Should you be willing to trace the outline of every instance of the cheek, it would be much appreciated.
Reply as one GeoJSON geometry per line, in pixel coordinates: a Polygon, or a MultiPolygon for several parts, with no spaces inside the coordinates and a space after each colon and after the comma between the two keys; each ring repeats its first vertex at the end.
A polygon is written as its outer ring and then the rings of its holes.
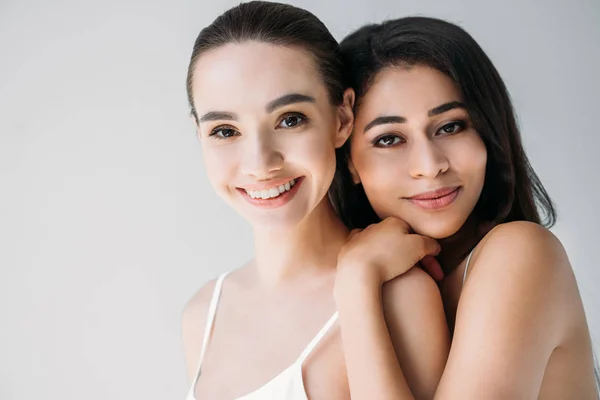
{"type": "Polygon", "coordinates": [[[481,138],[476,133],[468,140],[455,143],[448,151],[451,155],[451,164],[454,170],[460,174],[463,179],[471,181],[475,184],[482,186],[485,176],[487,161],[487,151],[481,138]]]}
{"type": "Polygon", "coordinates": [[[215,146],[208,143],[202,143],[202,152],[205,169],[208,178],[211,184],[216,191],[220,191],[219,189],[223,184],[231,181],[233,171],[235,170],[235,163],[238,158],[234,148],[231,146],[215,146]]]}
{"type": "Polygon", "coordinates": [[[371,204],[377,209],[381,205],[385,204],[389,201],[398,198],[398,193],[402,192],[402,182],[403,172],[406,168],[403,161],[402,155],[392,149],[381,151],[371,148],[356,146],[351,153],[351,157],[353,164],[371,204]]]}
{"type": "Polygon", "coordinates": [[[304,170],[316,180],[332,180],[336,165],[335,152],[335,147],[331,136],[328,136],[326,131],[314,131],[297,134],[290,133],[288,139],[283,142],[282,151],[287,165],[291,168],[299,169],[300,174],[304,170]]]}

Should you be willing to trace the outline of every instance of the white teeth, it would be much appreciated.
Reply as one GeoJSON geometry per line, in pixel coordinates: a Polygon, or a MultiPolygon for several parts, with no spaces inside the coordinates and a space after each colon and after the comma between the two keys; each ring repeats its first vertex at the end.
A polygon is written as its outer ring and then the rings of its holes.
{"type": "Polygon", "coordinates": [[[297,180],[293,179],[292,180],[284,184],[274,187],[267,189],[252,191],[254,190],[245,190],[248,195],[252,198],[267,199],[278,197],[281,194],[290,190],[295,184],[297,180]]]}

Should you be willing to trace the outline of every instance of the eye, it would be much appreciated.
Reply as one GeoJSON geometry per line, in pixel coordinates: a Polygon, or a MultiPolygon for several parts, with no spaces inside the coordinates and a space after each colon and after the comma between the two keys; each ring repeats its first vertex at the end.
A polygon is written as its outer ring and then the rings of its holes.
{"type": "Polygon", "coordinates": [[[385,135],[377,138],[373,141],[373,145],[376,147],[391,147],[404,142],[406,141],[402,138],[396,135],[385,135]]]}
{"type": "Polygon", "coordinates": [[[301,125],[307,122],[307,117],[302,114],[298,113],[292,113],[286,115],[281,119],[279,124],[278,127],[281,128],[293,128],[301,125]]]}
{"type": "Polygon", "coordinates": [[[465,129],[466,125],[463,121],[455,121],[450,123],[449,123],[442,126],[436,133],[436,134],[443,135],[450,135],[455,134],[465,129]]]}
{"type": "Polygon", "coordinates": [[[234,129],[235,128],[229,127],[218,127],[214,129],[211,132],[209,136],[218,139],[227,139],[239,135],[239,132],[234,129]]]}

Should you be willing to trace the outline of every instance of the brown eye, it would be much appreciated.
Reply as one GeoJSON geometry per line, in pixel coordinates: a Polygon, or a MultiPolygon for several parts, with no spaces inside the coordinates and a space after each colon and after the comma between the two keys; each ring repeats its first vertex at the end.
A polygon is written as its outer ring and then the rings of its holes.
{"type": "Polygon", "coordinates": [[[237,135],[239,132],[238,133],[235,129],[228,127],[220,127],[212,130],[209,136],[214,137],[218,139],[227,139],[237,135]]]}
{"type": "Polygon", "coordinates": [[[378,138],[374,140],[373,145],[377,147],[391,147],[398,144],[403,142],[404,141],[401,137],[394,135],[386,135],[378,138]]]}
{"type": "Polygon", "coordinates": [[[437,134],[444,135],[449,135],[457,133],[463,130],[464,130],[466,124],[464,122],[460,121],[457,121],[443,125],[438,131],[437,134]]]}
{"type": "Polygon", "coordinates": [[[299,113],[292,113],[294,114],[289,114],[285,116],[281,120],[278,126],[278,127],[283,128],[293,128],[303,124],[307,121],[307,118],[303,115],[299,113]]]}

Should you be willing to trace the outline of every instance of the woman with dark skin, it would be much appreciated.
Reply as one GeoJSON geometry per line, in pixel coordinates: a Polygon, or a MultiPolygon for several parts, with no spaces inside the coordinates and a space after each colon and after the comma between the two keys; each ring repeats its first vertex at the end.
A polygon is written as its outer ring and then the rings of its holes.
{"type": "Polygon", "coordinates": [[[349,80],[356,94],[354,131],[338,161],[342,173],[333,185],[334,205],[348,226],[357,229],[340,253],[335,290],[352,399],[371,399],[373,385],[387,388],[376,399],[409,399],[414,397],[405,378],[410,376],[393,356],[393,344],[380,301],[382,284],[406,272],[415,257],[404,254],[402,244],[421,236],[437,240],[441,249],[435,260],[423,250],[424,264],[440,263],[446,276],[440,286],[452,339],[448,361],[433,399],[597,399],[593,354],[587,322],[573,271],[560,241],[546,228],[552,225],[556,217],[552,203],[526,157],[506,87],[490,60],[470,35],[454,24],[431,18],[406,18],[362,27],[340,43],[349,80]],[[361,329],[344,329],[351,325],[361,329]]]}

